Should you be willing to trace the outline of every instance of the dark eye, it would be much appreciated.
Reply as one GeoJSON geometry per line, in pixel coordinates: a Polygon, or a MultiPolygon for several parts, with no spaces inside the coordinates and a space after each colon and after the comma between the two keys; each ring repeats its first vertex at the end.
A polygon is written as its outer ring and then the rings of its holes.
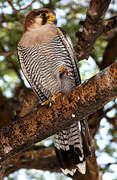
{"type": "Polygon", "coordinates": [[[44,18],[49,16],[48,13],[42,13],[41,12],[40,17],[44,18]]]}

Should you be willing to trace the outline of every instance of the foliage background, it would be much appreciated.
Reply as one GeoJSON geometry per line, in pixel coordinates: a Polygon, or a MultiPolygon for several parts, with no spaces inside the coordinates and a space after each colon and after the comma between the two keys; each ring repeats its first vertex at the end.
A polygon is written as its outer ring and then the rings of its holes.
{"type": "MultiPolygon", "coordinates": [[[[76,33],[82,31],[82,26],[80,22],[85,20],[87,8],[89,5],[89,0],[55,0],[51,1],[45,0],[35,0],[31,3],[33,1],[27,0],[2,0],[0,3],[0,91],[9,102],[17,98],[21,92],[21,89],[29,88],[29,85],[24,78],[20,68],[16,51],[17,51],[17,44],[20,39],[23,32],[23,24],[25,16],[29,12],[34,8],[47,7],[54,9],[57,15],[58,25],[64,28],[71,37],[74,44],[74,46],[77,42],[76,33]]],[[[96,152],[97,160],[100,166],[100,169],[103,175],[103,180],[108,179],[117,180],[117,141],[117,123],[115,127],[114,121],[115,122],[117,118],[117,99],[116,101],[111,102],[105,106],[101,115],[98,123],[98,127],[95,131],[94,135],[96,147],[96,152]]],[[[113,37],[117,36],[116,28],[98,38],[96,42],[91,55],[88,61],[85,60],[80,62],[79,64],[82,80],[83,81],[89,78],[97,73],[101,69],[112,63],[117,57],[117,52],[114,58],[112,57],[105,62],[104,55],[105,53],[108,58],[116,48],[117,50],[117,42],[113,45],[111,41],[113,37]],[[109,43],[110,45],[110,50],[107,52],[106,48],[109,43]]],[[[21,170],[16,172],[8,177],[3,179],[15,180],[20,179],[35,179],[39,180],[46,179],[55,179],[59,180],[66,179],[70,179],[60,174],[58,174],[40,171],[32,170],[21,170]]],[[[113,0],[110,5],[107,13],[106,14],[106,19],[117,14],[117,0],[113,0]]],[[[53,137],[38,144],[38,146],[53,146],[53,137]]],[[[2,112],[2,107],[0,107],[0,111],[2,112]]],[[[16,111],[13,111],[14,115],[16,114],[16,111]]]]}

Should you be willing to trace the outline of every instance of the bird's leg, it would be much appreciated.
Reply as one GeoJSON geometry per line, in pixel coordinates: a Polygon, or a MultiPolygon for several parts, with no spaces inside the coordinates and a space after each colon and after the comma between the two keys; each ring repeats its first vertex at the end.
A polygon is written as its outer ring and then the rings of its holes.
{"type": "Polygon", "coordinates": [[[64,65],[64,64],[60,67],[59,71],[59,75],[61,78],[64,74],[68,74],[68,70],[64,65]]]}
{"type": "Polygon", "coordinates": [[[50,100],[47,100],[41,103],[42,106],[47,104],[50,103],[50,100]]]}
{"type": "Polygon", "coordinates": [[[60,97],[61,96],[63,95],[60,93],[56,94],[58,95],[52,94],[52,97],[51,98],[47,100],[40,104],[43,105],[47,104],[56,100],[56,98],[60,97]]]}
{"type": "MultiPolygon", "coordinates": [[[[47,100],[42,103],[41,104],[41,105],[45,105],[53,101],[56,101],[54,100],[62,95],[61,93],[56,94],[58,95],[52,94],[52,97],[51,98],[47,100]]],[[[64,64],[60,67],[59,71],[59,75],[61,79],[65,74],[68,74],[68,70],[64,65],[64,64]]]]}
{"type": "Polygon", "coordinates": [[[63,95],[60,93],[56,94],[58,95],[54,95],[54,93],[50,100],[53,101],[57,100],[55,99],[61,96],[63,95]]]}

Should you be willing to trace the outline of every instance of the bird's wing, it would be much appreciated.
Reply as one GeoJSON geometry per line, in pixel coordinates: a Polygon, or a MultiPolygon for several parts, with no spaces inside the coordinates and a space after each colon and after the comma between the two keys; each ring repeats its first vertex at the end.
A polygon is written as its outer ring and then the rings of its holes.
{"type": "MultiPolygon", "coordinates": [[[[42,90],[45,89],[42,86],[41,82],[40,84],[39,73],[38,74],[39,69],[37,64],[38,63],[34,61],[33,58],[36,59],[38,59],[38,55],[39,54],[35,53],[39,51],[35,48],[35,49],[30,48],[26,48],[20,45],[18,45],[18,56],[22,71],[30,85],[38,97],[39,99],[39,103],[43,103],[42,102],[47,100],[47,98],[43,92],[42,90]],[[35,73],[36,71],[36,75],[35,73]],[[37,78],[36,76],[37,74],[37,78]]],[[[47,92],[48,94],[50,93],[48,92],[47,92]]]]}
{"type": "MultiPolygon", "coordinates": [[[[80,74],[79,71],[77,63],[78,63],[77,55],[73,46],[71,39],[67,33],[61,28],[58,29],[60,30],[59,33],[60,33],[63,38],[64,36],[64,41],[66,45],[66,47],[71,55],[71,59],[73,66],[75,74],[76,85],[79,85],[81,82],[80,74]]],[[[92,152],[90,141],[91,143],[91,136],[90,134],[88,125],[87,120],[89,118],[86,118],[80,122],[81,126],[81,132],[83,140],[84,146],[85,144],[85,149],[84,149],[86,156],[86,157],[91,155],[92,154],[91,150],[92,152]]]]}
{"type": "MultiPolygon", "coordinates": [[[[91,140],[87,122],[86,123],[86,119],[85,119],[80,122],[79,123],[80,128],[79,128],[77,123],[72,124],[68,129],[62,131],[56,135],[55,134],[55,139],[54,144],[55,142],[55,148],[58,159],[61,165],[61,170],[67,175],[69,174],[73,176],[77,170],[83,174],[85,173],[86,169],[86,161],[85,159],[86,157],[91,155],[91,147],[90,140],[91,140]]],[[[77,63],[78,62],[77,57],[77,56],[73,47],[72,42],[70,38],[66,32],[61,28],[58,28],[58,32],[71,58],[70,59],[72,63],[75,77],[76,86],[80,84],[81,83],[79,71],[77,63]]]]}
{"type": "Polygon", "coordinates": [[[58,28],[58,32],[63,42],[69,53],[70,54],[73,67],[75,76],[76,86],[80,84],[81,82],[80,75],[78,67],[78,61],[77,56],[75,51],[70,37],[63,29],[64,28],[58,27],[57,30],[58,28]]]}

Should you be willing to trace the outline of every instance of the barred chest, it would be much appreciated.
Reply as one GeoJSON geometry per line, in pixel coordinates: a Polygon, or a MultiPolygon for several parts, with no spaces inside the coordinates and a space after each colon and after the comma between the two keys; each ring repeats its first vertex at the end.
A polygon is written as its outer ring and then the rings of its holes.
{"type": "Polygon", "coordinates": [[[41,88],[41,91],[48,97],[52,94],[56,94],[59,92],[66,93],[70,91],[75,85],[76,87],[73,67],[71,61],[70,55],[62,41],[60,37],[57,35],[49,44],[45,44],[31,48],[27,48],[19,45],[18,47],[19,57],[21,65],[23,64],[27,73],[28,79],[29,77],[29,82],[33,88],[41,88]],[[64,73],[61,77],[59,72],[63,64],[66,69],[67,69],[68,73],[64,73]]]}

